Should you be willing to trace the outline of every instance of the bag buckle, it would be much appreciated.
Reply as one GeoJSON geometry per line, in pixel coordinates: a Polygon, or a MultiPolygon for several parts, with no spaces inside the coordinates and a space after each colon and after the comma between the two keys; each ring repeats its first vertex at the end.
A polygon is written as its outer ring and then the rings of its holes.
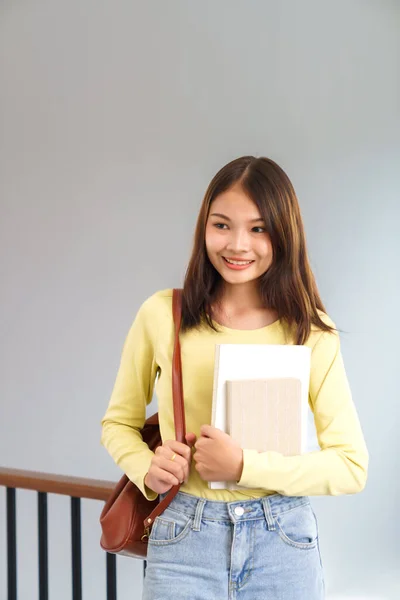
{"type": "Polygon", "coordinates": [[[141,541],[145,542],[145,540],[149,538],[150,532],[150,527],[146,527],[144,531],[145,531],[141,538],[141,541]]]}

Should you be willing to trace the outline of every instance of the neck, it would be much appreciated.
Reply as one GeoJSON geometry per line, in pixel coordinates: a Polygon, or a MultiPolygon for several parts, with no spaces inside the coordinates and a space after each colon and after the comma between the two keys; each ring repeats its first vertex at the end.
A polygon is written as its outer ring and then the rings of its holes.
{"type": "Polygon", "coordinates": [[[227,308],[231,312],[236,312],[240,313],[248,310],[252,310],[264,308],[263,304],[262,304],[257,281],[234,285],[223,282],[219,290],[217,297],[217,303],[226,310],[227,308]]]}

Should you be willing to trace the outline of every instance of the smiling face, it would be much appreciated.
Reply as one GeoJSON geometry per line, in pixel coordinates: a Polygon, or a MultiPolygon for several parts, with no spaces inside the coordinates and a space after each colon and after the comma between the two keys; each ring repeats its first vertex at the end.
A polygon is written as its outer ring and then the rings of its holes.
{"type": "Polygon", "coordinates": [[[273,248],[258,207],[244,192],[239,183],[217,196],[211,204],[209,214],[206,225],[205,238],[207,254],[210,261],[226,283],[232,285],[254,284],[257,279],[267,271],[273,261],[273,248]]]}

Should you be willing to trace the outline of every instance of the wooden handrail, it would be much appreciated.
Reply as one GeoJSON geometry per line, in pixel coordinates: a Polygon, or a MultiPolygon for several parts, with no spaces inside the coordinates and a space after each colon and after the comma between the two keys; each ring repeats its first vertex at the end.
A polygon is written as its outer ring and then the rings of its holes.
{"type": "Polygon", "coordinates": [[[53,474],[0,467],[0,486],[15,488],[26,489],[35,491],[59,494],[74,497],[101,500],[106,501],[116,484],[116,482],[53,474]]]}

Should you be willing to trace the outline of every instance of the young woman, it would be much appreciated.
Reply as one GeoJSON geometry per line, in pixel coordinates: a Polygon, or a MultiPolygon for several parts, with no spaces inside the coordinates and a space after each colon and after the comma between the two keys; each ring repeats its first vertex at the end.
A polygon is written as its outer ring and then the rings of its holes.
{"type": "Polygon", "coordinates": [[[363,490],[367,476],[368,454],[343,365],[338,333],[325,311],[308,260],[302,221],[295,192],[285,172],[270,159],[247,156],[231,161],[216,174],[209,185],[198,217],[193,250],[184,282],[181,341],[184,396],[188,446],[175,441],[171,383],[173,341],[172,290],[159,291],[143,303],[128,334],[111,400],[103,421],[102,442],[116,462],[150,500],[164,493],[182,481],[181,491],[154,524],[150,534],[143,600],[212,600],[321,600],[324,596],[324,582],[318,542],[317,522],[307,496],[353,494],[363,490]],[[213,383],[214,353],[216,343],[277,344],[305,344],[312,349],[309,402],[314,415],[320,450],[303,455],[286,457],[274,452],[259,453],[252,448],[242,448],[228,435],[210,425],[213,383]],[[155,384],[163,444],[153,455],[139,434],[145,420],[146,406],[152,399],[155,384]],[[208,481],[237,481],[241,491],[209,489],[208,481]]]}

